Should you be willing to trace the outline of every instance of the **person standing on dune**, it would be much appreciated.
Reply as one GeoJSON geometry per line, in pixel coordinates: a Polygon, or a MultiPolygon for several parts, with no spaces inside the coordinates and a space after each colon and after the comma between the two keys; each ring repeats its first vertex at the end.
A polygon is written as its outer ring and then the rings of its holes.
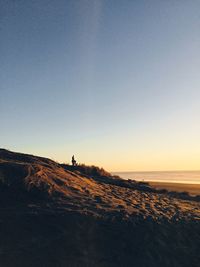
{"type": "Polygon", "coordinates": [[[72,161],[72,166],[76,166],[77,165],[76,161],[74,157],[74,155],[73,154],[72,159],[71,163],[72,161]]]}

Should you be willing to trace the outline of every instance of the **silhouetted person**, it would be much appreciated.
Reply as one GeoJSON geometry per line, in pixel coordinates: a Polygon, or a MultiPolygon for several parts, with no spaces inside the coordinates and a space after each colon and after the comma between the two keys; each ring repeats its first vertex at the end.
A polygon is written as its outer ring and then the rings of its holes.
{"type": "Polygon", "coordinates": [[[77,165],[76,161],[74,157],[74,154],[72,157],[72,166],[76,166],[77,165]]]}

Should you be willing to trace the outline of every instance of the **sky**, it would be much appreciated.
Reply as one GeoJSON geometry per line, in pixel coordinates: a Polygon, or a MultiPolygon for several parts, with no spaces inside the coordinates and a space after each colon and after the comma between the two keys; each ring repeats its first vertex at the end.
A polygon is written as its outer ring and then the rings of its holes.
{"type": "Polygon", "coordinates": [[[167,1],[157,0],[70,0],[0,0],[0,147],[16,151],[44,156],[60,162],[70,162],[73,153],[79,163],[92,164],[102,167],[109,171],[196,170],[200,170],[200,57],[200,0],[171,0],[167,1]]]}

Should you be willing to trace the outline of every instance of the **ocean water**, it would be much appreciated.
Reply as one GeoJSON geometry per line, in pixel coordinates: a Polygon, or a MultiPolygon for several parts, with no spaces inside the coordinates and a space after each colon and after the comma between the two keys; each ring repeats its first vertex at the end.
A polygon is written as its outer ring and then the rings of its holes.
{"type": "Polygon", "coordinates": [[[167,182],[191,184],[200,184],[200,171],[152,171],[150,172],[114,172],[111,174],[120,176],[122,178],[127,179],[131,179],[139,181],[163,182],[167,182]]]}

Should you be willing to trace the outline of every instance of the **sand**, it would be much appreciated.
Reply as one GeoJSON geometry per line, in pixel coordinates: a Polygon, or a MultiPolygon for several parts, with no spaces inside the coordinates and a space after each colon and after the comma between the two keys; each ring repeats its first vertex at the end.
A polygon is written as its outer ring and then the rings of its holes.
{"type": "MultiPolygon", "coordinates": [[[[47,267],[84,266],[113,267],[117,266],[154,267],[169,267],[173,266],[180,267],[199,267],[200,259],[200,201],[183,194],[174,194],[163,192],[157,192],[146,184],[129,181],[111,176],[101,169],[96,169],[92,167],[72,167],[65,164],[59,164],[49,159],[7,151],[0,149],[0,258],[1,266],[6,267],[49,266],[47,267]],[[83,173],[83,170],[90,170],[90,173],[100,173],[91,175],[83,173]]],[[[157,187],[167,188],[174,191],[192,191],[197,193],[197,185],[165,184],[157,183],[157,187]]]]}
{"type": "Polygon", "coordinates": [[[170,191],[185,192],[187,192],[191,194],[192,195],[200,195],[200,184],[190,184],[178,183],[160,182],[149,182],[149,184],[157,189],[166,189],[170,191]]]}
{"type": "MultiPolygon", "coordinates": [[[[62,166],[52,160],[31,155],[26,155],[0,149],[0,180],[2,180],[2,190],[0,195],[3,208],[5,212],[6,204],[9,209],[12,202],[12,207],[21,204],[20,200],[23,196],[23,203],[26,203],[26,207],[36,205],[37,212],[44,212],[44,197],[45,199],[45,212],[57,212],[65,214],[65,212],[76,212],[81,214],[88,215],[111,220],[126,220],[130,222],[136,218],[150,218],[155,221],[162,220],[172,221],[193,219],[200,220],[200,202],[193,199],[186,195],[185,197],[179,194],[156,193],[152,188],[147,185],[110,176],[87,176],[78,169],[71,171],[71,167],[63,164],[62,166]],[[13,195],[13,187],[15,190],[13,195]]],[[[166,188],[170,191],[187,191],[193,194],[200,194],[200,184],[197,192],[197,186],[193,185],[187,185],[159,183],[153,185],[159,188],[166,188]]],[[[99,169],[99,172],[103,170],[99,169]]]]}

